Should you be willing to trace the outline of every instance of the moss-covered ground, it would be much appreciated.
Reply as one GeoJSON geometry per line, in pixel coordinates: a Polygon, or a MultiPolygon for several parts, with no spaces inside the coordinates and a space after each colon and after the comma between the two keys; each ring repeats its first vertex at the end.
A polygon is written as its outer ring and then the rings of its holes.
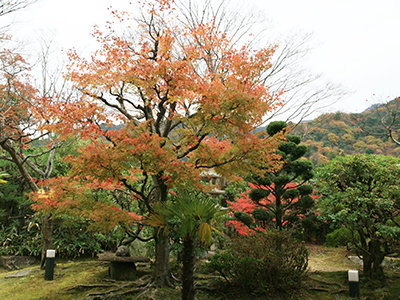
{"type": "MultiPolygon", "coordinates": [[[[44,281],[44,271],[40,269],[38,265],[28,267],[31,271],[28,276],[20,278],[4,278],[8,274],[15,273],[0,268],[0,299],[15,300],[37,300],[41,299],[68,300],[84,299],[87,294],[106,290],[111,288],[97,287],[83,287],[70,289],[78,285],[110,285],[121,284],[108,281],[108,264],[94,259],[68,261],[56,260],[56,267],[53,281],[44,281]]],[[[344,248],[328,248],[321,246],[308,246],[311,252],[310,259],[310,267],[307,278],[303,285],[303,288],[293,293],[290,299],[307,300],[350,299],[348,290],[347,271],[351,269],[357,269],[361,271],[359,266],[346,259],[348,254],[344,248]]],[[[399,299],[400,293],[400,274],[395,270],[385,270],[388,277],[388,285],[382,289],[377,282],[371,282],[365,279],[360,271],[361,299],[366,300],[380,299],[384,300],[399,299]]],[[[228,300],[242,299],[247,300],[270,299],[258,294],[243,294],[237,291],[221,290],[207,290],[208,281],[202,281],[203,289],[198,290],[196,296],[197,300],[209,300],[213,299],[228,300]]],[[[164,288],[159,290],[154,295],[155,300],[173,300],[180,299],[180,289],[164,288]]],[[[138,277],[151,273],[151,269],[138,270],[138,277]]],[[[125,295],[125,299],[136,299],[138,294],[125,295]]],[[[127,287],[126,290],[133,287],[127,287]]]]}

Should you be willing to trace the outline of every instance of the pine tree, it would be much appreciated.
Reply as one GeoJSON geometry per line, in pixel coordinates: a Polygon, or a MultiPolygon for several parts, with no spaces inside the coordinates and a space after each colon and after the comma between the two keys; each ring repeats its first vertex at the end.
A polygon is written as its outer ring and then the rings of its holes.
{"type": "MultiPolygon", "coordinates": [[[[249,180],[254,188],[249,193],[250,199],[258,206],[251,214],[258,224],[263,227],[272,221],[275,223],[275,227],[280,229],[289,227],[301,219],[306,214],[307,210],[314,206],[314,200],[311,195],[313,191],[313,185],[307,184],[314,176],[312,163],[308,160],[302,158],[307,151],[307,145],[300,145],[301,139],[299,136],[286,134],[286,141],[280,143],[278,152],[281,156],[282,168],[274,172],[268,171],[262,176],[254,175],[250,175],[249,180]]],[[[281,121],[270,122],[266,129],[267,135],[272,136],[283,131],[289,131],[288,123],[281,121]]],[[[244,214],[236,213],[235,217],[241,220],[244,214]]]]}

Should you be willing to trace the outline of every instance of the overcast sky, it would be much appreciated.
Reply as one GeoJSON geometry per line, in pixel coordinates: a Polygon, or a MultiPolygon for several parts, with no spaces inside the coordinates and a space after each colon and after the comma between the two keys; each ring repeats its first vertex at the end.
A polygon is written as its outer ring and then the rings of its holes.
{"type": "MultiPolygon", "coordinates": [[[[274,31],[283,34],[295,31],[312,32],[314,36],[311,45],[314,49],[308,56],[307,61],[308,67],[331,81],[341,84],[353,93],[329,109],[330,111],[360,112],[378,100],[390,100],[400,95],[400,0],[336,0],[332,1],[310,0],[242,0],[249,5],[253,5],[264,12],[267,17],[271,19],[274,31]]],[[[9,32],[16,37],[25,41],[29,49],[34,49],[35,41],[44,36],[49,37],[53,32],[57,43],[65,50],[75,47],[79,50],[93,48],[94,42],[90,34],[95,23],[102,26],[106,20],[110,20],[108,7],[129,8],[128,0],[41,0],[23,11],[1,18],[0,22],[3,26],[13,22],[9,32]]]]}

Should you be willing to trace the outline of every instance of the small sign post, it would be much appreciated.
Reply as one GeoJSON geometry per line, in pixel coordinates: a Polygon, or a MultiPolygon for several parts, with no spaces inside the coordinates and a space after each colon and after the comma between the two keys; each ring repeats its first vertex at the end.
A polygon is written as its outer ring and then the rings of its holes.
{"type": "Polygon", "coordinates": [[[350,297],[359,299],[360,297],[359,274],[358,276],[358,270],[350,270],[348,271],[349,289],[350,293],[350,297]]]}
{"type": "Polygon", "coordinates": [[[46,253],[46,259],[45,276],[45,280],[51,281],[52,280],[53,280],[54,273],[55,257],[55,250],[47,250],[46,253]]]}

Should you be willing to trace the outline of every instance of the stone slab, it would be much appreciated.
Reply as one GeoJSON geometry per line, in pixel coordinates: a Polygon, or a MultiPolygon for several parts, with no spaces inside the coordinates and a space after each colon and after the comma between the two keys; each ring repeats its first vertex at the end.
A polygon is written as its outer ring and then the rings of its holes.
{"type": "Polygon", "coordinates": [[[103,261],[120,262],[150,262],[150,259],[145,257],[135,256],[124,257],[122,256],[117,256],[113,253],[109,252],[105,252],[97,255],[99,260],[103,261]]]}
{"type": "Polygon", "coordinates": [[[31,269],[28,269],[24,270],[14,273],[6,275],[5,278],[19,278],[24,277],[29,275],[31,271],[31,269]]]}

